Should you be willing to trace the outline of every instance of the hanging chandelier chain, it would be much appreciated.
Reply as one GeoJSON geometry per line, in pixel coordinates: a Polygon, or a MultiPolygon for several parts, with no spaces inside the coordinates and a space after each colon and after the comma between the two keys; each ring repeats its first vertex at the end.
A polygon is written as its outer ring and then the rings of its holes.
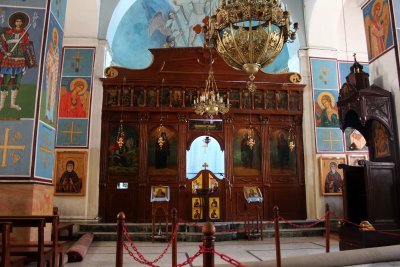
{"type": "Polygon", "coordinates": [[[119,125],[117,134],[116,141],[115,141],[118,147],[118,149],[121,153],[124,149],[125,139],[125,133],[123,125],[123,108],[125,100],[124,99],[124,94],[126,79],[126,77],[124,77],[123,80],[121,96],[121,100],[120,104],[121,108],[120,117],[120,125],[119,125]]]}
{"type": "Polygon", "coordinates": [[[123,120],[124,106],[124,94],[125,88],[126,78],[124,75],[123,79],[122,90],[121,97],[122,95],[121,100],[121,108],[120,121],[122,124],[123,120]]]}
{"type": "Polygon", "coordinates": [[[205,27],[205,33],[208,37],[208,46],[215,47],[220,56],[227,64],[236,69],[243,70],[249,75],[248,90],[253,93],[256,89],[255,81],[255,75],[259,70],[272,63],[282,50],[285,44],[293,42],[296,38],[296,33],[298,29],[298,23],[291,23],[291,17],[286,5],[279,0],[221,0],[219,6],[209,20],[208,27],[205,27]]]}
{"type": "Polygon", "coordinates": [[[295,126],[293,126],[293,123],[291,117],[291,95],[286,83],[285,82],[282,86],[282,88],[287,90],[288,92],[288,118],[289,122],[288,139],[288,146],[291,152],[293,151],[296,145],[296,140],[295,142],[296,137],[295,130],[295,126]]]}
{"type": "Polygon", "coordinates": [[[166,141],[164,135],[165,135],[164,131],[163,120],[163,112],[162,108],[163,104],[164,86],[165,79],[163,77],[160,93],[160,124],[158,128],[158,135],[157,142],[161,150],[163,149],[165,141],[166,141]]]}
{"type": "MultiPolygon", "coordinates": [[[[194,105],[195,113],[201,115],[206,114],[211,120],[215,116],[219,114],[224,114],[228,112],[230,106],[228,97],[227,99],[227,103],[224,102],[223,96],[219,94],[217,83],[214,76],[213,64],[214,62],[212,52],[212,47],[208,46],[209,53],[210,57],[210,61],[208,75],[207,79],[205,82],[205,86],[204,90],[198,97],[194,99],[194,105]]],[[[207,24],[209,30],[212,26],[210,17],[207,24]]],[[[212,36],[210,35],[206,35],[210,43],[212,36]]],[[[211,0],[210,1],[210,16],[211,14],[211,0]]]]}

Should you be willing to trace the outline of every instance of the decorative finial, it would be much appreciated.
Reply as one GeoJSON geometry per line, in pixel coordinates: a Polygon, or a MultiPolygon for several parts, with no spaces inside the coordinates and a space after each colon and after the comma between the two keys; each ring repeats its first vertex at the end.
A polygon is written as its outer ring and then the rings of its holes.
{"type": "Polygon", "coordinates": [[[363,66],[357,61],[356,57],[356,53],[353,53],[354,60],[354,64],[350,67],[350,72],[355,73],[361,73],[363,68],[363,66]]]}

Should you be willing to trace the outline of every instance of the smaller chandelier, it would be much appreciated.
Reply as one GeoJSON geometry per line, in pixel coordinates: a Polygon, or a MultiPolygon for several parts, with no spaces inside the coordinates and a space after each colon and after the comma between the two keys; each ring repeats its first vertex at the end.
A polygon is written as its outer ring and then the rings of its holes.
{"type": "Polygon", "coordinates": [[[292,125],[290,125],[288,136],[288,144],[290,151],[293,151],[295,147],[295,131],[292,125]]]}
{"type": "Polygon", "coordinates": [[[205,145],[208,146],[208,145],[211,141],[211,138],[208,136],[206,136],[204,140],[205,145]]]}
{"type": "Polygon", "coordinates": [[[159,135],[159,136],[157,140],[157,142],[160,148],[160,150],[162,150],[165,142],[164,133],[164,128],[161,120],[160,125],[158,129],[159,135]]]}
{"type": "Polygon", "coordinates": [[[119,127],[117,136],[116,141],[118,145],[118,147],[120,151],[122,150],[125,143],[125,134],[123,126],[123,120],[120,120],[120,125],[119,127]]]}
{"type": "Polygon", "coordinates": [[[194,105],[195,113],[201,115],[205,114],[211,119],[219,113],[224,114],[228,112],[230,106],[228,98],[226,103],[224,103],[223,97],[219,94],[216,82],[214,77],[212,68],[211,67],[206,82],[205,90],[200,96],[194,99],[194,105]]]}
{"type": "Polygon", "coordinates": [[[247,133],[248,133],[248,137],[246,143],[246,144],[250,147],[251,151],[256,143],[255,140],[253,136],[253,129],[250,124],[249,129],[247,133]]]}
{"type": "Polygon", "coordinates": [[[236,69],[246,71],[249,76],[248,88],[251,93],[257,89],[254,83],[255,75],[260,69],[272,63],[279,54],[286,42],[293,42],[296,37],[296,32],[298,29],[298,23],[294,23],[291,28],[290,15],[286,7],[282,8],[281,0],[222,0],[210,20],[206,20],[203,29],[208,41],[207,46],[211,47],[215,47],[219,54],[227,64],[236,69]]]}

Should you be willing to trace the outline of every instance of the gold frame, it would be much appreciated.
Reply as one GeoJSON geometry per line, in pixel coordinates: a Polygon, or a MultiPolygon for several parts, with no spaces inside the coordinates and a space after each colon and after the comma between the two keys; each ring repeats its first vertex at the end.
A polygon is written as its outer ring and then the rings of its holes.
{"type": "MultiPolygon", "coordinates": [[[[338,196],[342,195],[342,188],[340,192],[326,192],[325,189],[325,183],[327,174],[331,171],[329,166],[331,162],[335,162],[337,166],[340,164],[346,164],[346,160],[345,156],[332,157],[328,157],[322,156],[319,159],[319,167],[320,185],[321,195],[325,195],[338,196]]],[[[342,186],[343,184],[343,170],[337,167],[335,172],[339,173],[342,180],[342,186]]]]}
{"type": "Polygon", "coordinates": [[[254,186],[250,185],[252,186],[244,186],[243,189],[244,197],[247,202],[262,202],[263,200],[262,192],[258,186],[254,186]],[[250,195],[251,190],[253,191],[253,195],[250,195]]]}
{"type": "Polygon", "coordinates": [[[56,151],[56,167],[54,170],[54,176],[56,180],[54,182],[55,187],[54,188],[54,195],[67,196],[84,196],[86,191],[86,186],[87,164],[87,159],[88,151],[56,151]],[[59,183],[61,177],[66,170],[66,166],[68,161],[74,161],[74,169],[73,169],[81,180],[80,192],[66,192],[60,191],[65,189],[65,187],[59,183]]]}
{"type": "Polygon", "coordinates": [[[169,186],[165,186],[159,185],[157,186],[151,186],[151,193],[150,202],[169,202],[170,198],[170,191],[169,186]],[[158,192],[160,189],[163,195],[164,196],[157,196],[155,192],[158,192]]]}
{"type": "Polygon", "coordinates": [[[348,153],[347,158],[348,165],[353,166],[359,166],[353,161],[358,160],[368,160],[369,158],[367,154],[349,154],[348,153]]]}

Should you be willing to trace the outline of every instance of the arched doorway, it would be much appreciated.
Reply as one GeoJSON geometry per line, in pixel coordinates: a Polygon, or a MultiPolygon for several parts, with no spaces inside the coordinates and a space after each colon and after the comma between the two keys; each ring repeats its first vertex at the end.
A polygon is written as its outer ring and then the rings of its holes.
{"type": "Polygon", "coordinates": [[[190,212],[189,219],[196,221],[204,221],[209,220],[214,221],[223,220],[226,216],[223,208],[225,201],[224,193],[225,183],[225,161],[224,152],[216,139],[207,135],[205,136],[200,136],[194,139],[186,153],[186,176],[188,183],[186,188],[189,200],[186,204],[186,211],[190,212]]]}

